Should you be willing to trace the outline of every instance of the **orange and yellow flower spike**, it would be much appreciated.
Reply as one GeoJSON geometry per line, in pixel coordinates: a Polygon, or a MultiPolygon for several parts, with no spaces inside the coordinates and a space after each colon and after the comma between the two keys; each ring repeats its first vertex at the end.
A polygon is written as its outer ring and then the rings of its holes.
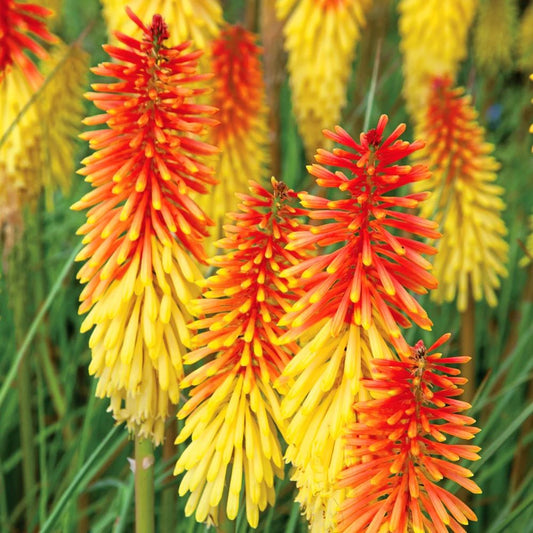
{"type": "Polygon", "coordinates": [[[272,178],[273,193],[250,181],[250,194],[240,194],[240,212],[229,214],[234,223],[225,226],[226,236],[218,244],[226,253],[210,260],[212,265],[218,267],[217,273],[206,280],[204,298],[195,301],[196,314],[209,316],[192,323],[190,328],[206,330],[192,338],[193,351],[184,357],[185,364],[203,363],[200,367],[184,378],[182,387],[192,386],[190,398],[177,415],[187,420],[176,442],[183,442],[192,435],[192,440],[177,462],[175,474],[187,471],[180,484],[179,495],[190,494],[185,510],[187,516],[194,513],[200,523],[209,517],[217,523],[224,514],[231,520],[236,519],[241,499],[245,502],[247,520],[251,527],[257,527],[260,512],[275,501],[274,476],[283,477],[283,460],[278,431],[283,429],[278,396],[273,387],[273,383],[297,349],[295,342],[278,347],[277,340],[283,331],[276,323],[302,291],[292,289],[290,281],[279,278],[279,272],[303,259],[302,252],[286,251],[287,234],[300,226],[297,216],[301,211],[290,204],[296,200],[296,194],[282,183],[272,178]],[[218,509],[223,501],[227,509],[218,509]]]}
{"type": "Polygon", "coordinates": [[[401,37],[400,47],[403,55],[404,88],[403,93],[406,100],[408,111],[417,119],[418,110],[425,107],[430,91],[432,79],[436,76],[449,76],[454,80],[461,61],[466,57],[468,32],[477,8],[478,0],[448,0],[444,3],[440,0],[399,0],[399,30],[401,37]]]}
{"type": "Polygon", "coordinates": [[[423,294],[438,283],[428,271],[432,266],[422,255],[435,253],[435,249],[419,240],[423,238],[438,238],[437,224],[405,211],[415,209],[428,193],[395,195],[396,188],[429,178],[430,173],[424,165],[404,165],[399,162],[424,146],[420,140],[410,143],[400,139],[406,125],[400,125],[386,138],[384,132],[388,119],[384,114],[374,129],[362,134],[359,143],[340,127],[324,134],[342,146],[330,152],[320,149],[315,157],[318,163],[308,168],[321,187],[337,190],[341,198],[332,200],[303,193],[299,195],[308,217],[318,223],[308,229],[290,234],[288,250],[297,250],[310,244],[326,247],[340,245],[336,250],[318,255],[284,271],[283,276],[299,276],[299,285],[306,293],[279,322],[289,327],[280,342],[313,332],[313,338],[304,344],[285,369],[279,383],[288,389],[282,402],[282,415],[290,419],[286,435],[289,446],[285,457],[297,467],[293,476],[299,489],[298,500],[304,505],[312,530],[321,533],[332,529],[338,506],[345,496],[335,483],[344,462],[343,428],[354,419],[353,400],[365,391],[359,388],[361,376],[369,375],[371,360],[375,358],[393,359],[392,344],[402,354],[410,350],[400,330],[413,322],[428,330],[432,323],[410,292],[423,294]],[[333,166],[337,170],[327,170],[322,164],[333,166]]]}
{"type": "Polygon", "coordinates": [[[347,82],[358,42],[365,23],[365,12],[371,3],[369,0],[276,0],[277,16],[284,21],[285,47],[288,53],[288,64],[293,108],[298,125],[307,153],[311,156],[316,148],[324,145],[323,129],[332,127],[340,121],[341,111],[346,102],[346,94],[347,82]]]}
{"type": "Polygon", "coordinates": [[[474,34],[474,42],[476,62],[480,69],[490,75],[494,76],[499,73],[509,71],[513,65],[513,57],[515,50],[515,39],[517,32],[518,7],[515,0],[486,0],[481,3],[474,34]]]}
{"type": "Polygon", "coordinates": [[[348,497],[342,504],[337,519],[337,532],[342,533],[358,533],[383,531],[427,533],[466,532],[462,526],[477,518],[470,508],[458,498],[437,484],[442,479],[452,480],[473,493],[478,494],[482,491],[471,479],[472,471],[453,463],[460,459],[477,460],[480,447],[472,445],[445,443],[448,438],[472,439],[479,429],[471,426],[476,420],[461,413],[472,406],[455,398],[463,393],[460,386],[466,382],[459,370],[450,365],[467,362],[470,357],[443,357],[441,353],[430,353],[445,342],[451,335],[445,334],[427,350],[421,340],[416,344],[410,356],[401,360],[375,360],[373,378],[363,380],[363,386],[376,398],[354,404],[358,420],[350,426],[346,436],[347,453],[352,464],[344,468],[340,476],[339,486],[348,490],[348,497]]]}
{"type": "Polygon", "coordinates": [[[247,192],[249,177],[265,177],[267,159],[268,131],[264,83],[260,57],[261,49],[256,43],[256,36],[239,25],[226,27],[212,44],[211,53],[214,82],[213,105],[219,109],[217,117],[220,123],[213,131],[210,141],[221,150],[217,163],[216,175],[219,181],[212,194],[198,199],[201,204],[218,225],[214,237],[218,239],[222,237],[222,227],[226,213],[237,209],[237,198],[235,192],[247,192]]]}
{"type": "Polygon", "coordinates": [[[178,45],[191,39],[195,48],[203,50],[208,50],[209,42],[218,35],[223,22],[221,5],[218,0],[102,0],[104,17],[111,32],[116,30],[134,37],[139,37],[139,28],[125,15],[125,7],[127,6],[138,15],[141,20],[148,20],[155,13],[159,13],[167,23],[170,35],[168,41],[170,45],[178,45]]]}
{"type": "Polygon", "coordinates": [[[464,88],[452,88],[451,79],[434,79],[426,113],[417,130],[417,135],[427,140],[426,149],[416,155],[416,160],[428,165],[433,173],[428,185],[434,193],[421,207],[422,216],[433,216],[441,225],[442,236],[434,263],[434,273],[439,281],[439,286],[430,296],[438,302],[457,300],[457,306],[460,311],[466,310],[470,290],[476,302],[484,298],[491,307],[497,304],[496,291],[500,284],[499,278],[508,275],[505,266],[509,246],[503,238],[507,232],[501,213],[505,206],[501,198],[504,189],[495,183],[499,165],[492,155],[494,147],[485,141],[483,128],[476,122],[477,114],[472,106],[470,97],[464,95],[464,88]]]}
{"type": "Polygon", "coordinates": [[[24,74],[34,91],[38,88],[43,79],[36,66],[27,55],[26,51],[30,52],[40,59],[47,57],[46,51],[32,36],[36,36],[44,42],[51,43],[56,42],[56,37],[48,31],[44,19],[52,14],[50,10],[38,5],[30,3],[17,2],[13,0],[0,0],[0,60],[0,84],[2,83],[6,74],[15,63],[24,74]]]}
{"type": "Polygon", "coordinates": [[[89,209],[86,222],[78,231],[86,245],[76,259],[87,261],[78,273],[81,283],[88,283],[81,295],[80,314],[90,311],[82,325],[82,332],[94,328],[89,343],[93,354],[89,372],[99,378],[96,395],[110,397],[112,411],[117,421],[126,421],[128,428],[143,437],[151,437],[156,445],[162,441],[165,418],[170,414],[170,404],[178,404],[179,384],[183,376],[182,356],[189,342],[187,305],[198,293],[195,282],[201,277],[196,262],[206,260],[202,240],[208,233],[206,227],[211,221],[189,197],[192,192],[206,192],[214,181],[213,170],[199,162],[198,158],[215,152],[216,148],[199,140],[216,121],[206,116],[216,112],[215,108],[196,104],[195,99],[207,90],[198,87],[208,77],[197,73],[197,62],[201,52],[186,52],[189,43],[167,48],[163,43],[168,36],[167,26],[158,14],[148,28],[128,9],[128,16],[142,29],[142,41],[117,32],[121,46],[105,45],[104,49],[116,62],[106,62],[93,69],[94,74],[118,79],[113,83],[96,83],[87,97],[104,113],[85,119],[87,125],[108,125],[103,129],[88,131],[82,136],[95,152],[83,161],[85,167],[80,172],[93,187],[72,209],[89,209]]]}

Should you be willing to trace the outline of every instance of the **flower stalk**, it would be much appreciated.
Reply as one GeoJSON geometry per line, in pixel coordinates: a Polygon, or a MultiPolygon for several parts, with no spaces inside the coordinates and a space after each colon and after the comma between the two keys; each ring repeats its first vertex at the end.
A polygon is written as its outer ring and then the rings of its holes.
{"type": "Polygon", "coordinates": [[[154,502],[155,498],[154,485],[154,464],[153,445],[150,439],[135,435],[135,470],[134,474],[135,478],[135,527],[136,533],[155,533],[155,521],[154,502]]]}

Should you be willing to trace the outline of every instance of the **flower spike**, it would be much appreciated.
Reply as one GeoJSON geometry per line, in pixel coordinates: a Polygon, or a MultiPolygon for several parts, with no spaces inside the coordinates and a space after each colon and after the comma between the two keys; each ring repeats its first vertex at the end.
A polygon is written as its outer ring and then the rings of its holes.
{"type": "Polygon", "coordinates": [[[426,112],[417,130],[418,135],[427,139],[427,147],[413,158],[428,165],[433,173],[428,185],[435,192],[421,207],[421,216],[433,214],[442,227],[443,236],[434,263],[434,271],[440,286],[430,296],[438,302],[457,300],[457,306],[460,311],[466,310],[470,290],[476,302],[484,298],[491,307],[497,304],[496,291],[500,284],[499,276],[507,276],[505,265],[509,246],[503,238],[508,233],[500,214],[505,205],[501,198],[504,189],[495,183],[499,164],[492,155],[494,147],[484,140],[484,130],[476,122],[477,114],[463,88],[453,88],[450,78],[435,78],[426,112]]]}
{"type": "Polygon", "coordinates": [[[468,362],[469,357],[443,357],[441,353],[431,353],[450,338],[446,333],[427,350],[421,340],[412,349],[411,355],[399,361],[385,360],[373,360],[374,377],[363,381],[363,385],[376,398],[354,404],[359,420],[350,426],[346,436],[349,465],[341,472],[339,486],[348,490],[348,498],[342,503],[337,519],[338,533],[376,532],[381,531],[447,532],[448,528],[457,533],[465,531],[462,526],[477,518],[469,507],[437,483],[444,478],[451,480],[473,493],[481,493],[480,488],[471,480],[472,474],[467,468],[455,464],[459,459],[478,460],[480,447],[471,445],[445,443],[448,438],[472,439],[479,429],[471,426],[475,420],[461,413],[470,408],[470,404],[456,399],[462,392],[460,386],[467,382],[453,365],[468,362]]]}
{"type": "Polygon", "coordinates": [[[183,375],[182,356],[190,340],[186,325],[190,318],[186,305],[199,292],[195,283],[201,276],[195,262],[207,260],[202,241],[207,234],[206,226],[213,223],[190,197],[192,192],[205,193],[215,181],[212,170],[200,161],[201,157],[215,153],[216,148],[199,140],[216,121],[209,117],[217,109],[196,103],[196,98],[207,91],[201,85],[208,77],[197,73],[197,61],[202,52],[186,52],[189,42],[171,48],[164,45],[169,30],[160,15],[154,15],[152,23],[145,26],[129,8],[127,14],[143,33],[142,41],[117,33],[121,46],[103,46],[115,62],[104,63],[93,69],[94,74],[119,79],[113,83],[96,83],[87,97],[104,113],[85,119],[87,125],[107,124],[107,128],[88,131],[82,135],[96,151],[83,161],[85,167],[79,171],[94,188],[71,208],[88,210],[86,223],[78,231],[85,245],[76,259],[87,261],[77,274],[81,282],[87,284],[81,295],[80,313],[90,311],[82,326],[84,332],[94,327],[90,341],[92,360],[88,371],[99,379],[96,395],[111,397],[111,410],[118,421],[126,421],[129,429],[160,443],[171,403],[179,401],[179,383],[183,375]]]}
{"type": "Polygon", "coordinates": [[[371,362],[374,358],[393,359],[392,345],[401,353],[409,353],[409,348],[400,330],[414,322],[428,330],[432,323],[411,292],[422,294],[436,286],[436,280],[428,271],[432,266],[422,255],[435,253],[435,249],[419,239],[439,237],[436,223],[407,212],[414,209],[427,197],[426,193],[395,195],[397,188],[427,179],[430,174],[426,166],[401,164],[401,160],[424,147],[421,141],[410,143],[400,139],[406,127],[401,124],[387,136],[384,132],[389,119],[383,114],[375,128],[362,133],[358,142],[341,128],[325,132],[326,136],[340,145],[331,152],[318,150],[315,164],[308,168],[321,187],[333,189],[332,200],[303,193],[299,195],[306,215],[317,224],[290,234],[287,249],[297,251],[310,245],[333,248],[285,270],[281,276],[298,277],[298,285],[306,292],[281,319],[280,324],[291,327],[281,338],[281,343],[301,337],[305,339],[300,350],[285,369],[277,384],[285,394],[281,407],[282,415],[290,420],[285,437],[289,445],[285,457],[295,465],[293,476],[299,489],[298,499],[305,508],[313,532],[331,531],[339,503],[344,499],[344,491],[335,485],[344,460],[343,428],[354,419],[352,404],[356,397],[364,397],[365,391],[360,386],[360,378],[370,375],[371,362]],[[330,165],[335,168],[330,170],[321,165],[330,165]]]}
{"type": "Polygon", "coordinates": [[[515,1],[499,0],[494,0],[490,2],[481,2],[474,37],[474,45],[476,62],[481,71],[491,76],[495,76],[500,73],[507,72],[513,67],[515,47],[515,40],[518,28],[518,6],[515,1]]]}
{"type": "Polygon", "coordinates": [[[399,30],[401,37],[400,47],[403,55],[404,86],[403,90],[408,110],[418,120],[419,109],[424,109],[429,95],[432,79],[436,76],[448,76],[455,78],[461,61],[467,56],[468,32],[476,12],[478,0],[447,0],[444,6],[441,0],[400,0],[398,5],[399,17],[399,30]]]}
{"type": "Polygon", "coordinates": [[[386,139],[383,134],[389,118],[383,114],[374,130],[361,134],[359,144],[340,127],[335,127],[335,132],[325,131],[326,136],[342,146],[330,152],[319,149],[315,158],[318,164],[309,167],[309,172],[317,178],[317,184],[323,187],[337,189],[345,195],[336,201],[301,193],[300,198],[310,219],[319,221],[334,220],[290,235],[288,249],[295,250],[304,245],[315,244],[322,248],[341,243],[346,243],[333,252],[318,255],[288,269],[281,275],[300,276],[300,284],[306,291],[305,295],[282,320],[282,324],[291,325],[291,329],[283,338],[294,338],[325,318],[331,319],[331,334],[336,337],[346,324],[354,324],[368,330],[375,317],[380,317],[390,338],[397,339],[397,349],[408,349],[398,328],[408,326],[411,319],[427,330],[432,324],[425,312],[406,289],[422,294],[436,287],[436,281],[427,271],[431,266],[420,254],[435,254],[435,249],[407,236],[400,237],[395,234],[397,229],[422,238],[438,238],[437,224],[424,218],[403,212],[402,208],[413,209],[428,196],[424,193],[396,196],[390,193],[399,187],[427,179],[431,175],[424,165],[411,166],[396,164],[402,159],[421,149],[424,144],[420,141],[409,143],[399,139],[406,126],[401,124],[386,139]],[[322,164],[338,167],[338,171],[327,170],[322,164]]]}
{"type": "Polygon", "coordinates": [[[0,0],[0,49],[0,85],[3,81],[6,73],[14,63],[20,68],[25,75],[33,90],[37,90],[43,79],[37,68],[30,58],[26,54],[27,50],[40,59],[46,58],[47,54],[43,47],[32,37],[35,36],[47,43],[53,43],[57,41],[56,37],[48,31],[44,19],[52,15],[52,11],[44,7],[35,4],[18,2],[11,0],[0,0]]]}
{"type": "Polygon", "coordinates": [[[291,286],[291,282],[278,277],[280,271],[302,259],[301,253],[284,250],[288,233],[298,228],[300,211],[292,205],[297,195],[283,183],[272,178],[273,193],[250,181],[250,194],[239,194],[241,200],[239,212],[230,214],[233,223],[225,226],[226,236],[217,243],[226,253],[210,260],[212,265],[218,267],[217,273],[206,280],[204,298],[195,302],[196,313],[208,316],[192,323],[190,327],[201,331],[192,340],[193,351],[184,357],[185,364],[203,363],[182,381],[182,387],[192,386],[190,397],[177,416],[187,420],[176,442],[182,442],[192,435],[192,440],[177,462],[175,475],[187,470],[180,484],[180,496],[191,491],[186,508],[186,515],[194,514],[201,523],[209,516],[217,523],[224,513],[230,521],[236,518],[241,500],[245,501],[247,520],[252,527],[258,527],[259,511],[275,501],[274,476],[283,477],[283,462],[278,430],[283,431],[278,395],[273,388],[273,383],[297,349],[295,342],[279,347],[276,342],[282,331],[276,322],[299,294],[291,286]],[[221,502],[226,502],[226,509],[220,509],[221,502]]]}
{"type": "Polygon", "coordinates": [[[284,30],[293,106],[298,125],[307,153],[311,156],[316,148],[328,143],[322,135],[322,129],[331,127],[340,120],[341,111],[346,102],[346,90],[349,73],[362,30],[366,23],[365,15],[372,2],[368,0],[276,0],[276,9],[279,19],[286,20],[284,30]]]}
{"type": "Polygon", "coordinates": [[[265,178],[265,172],[267,137],[267,122],[264,85],[261,61],[261,49],[256,43],[256,36],[239,25],[232,26],[228,25],[213,42],[211,48],[212,68],[214,76],[214,91],[212,95],[212,102],[219,110],[217,118],[221,123],[213,131],[210,141],[221,150],[217,163],[217,176],[220,183],[214,187],[213,193],[198,200],[205,210],[216,222],[215,241],[222,237],[222,227],[226,213],[237,209],[237,199],[236,192],[245,192],[248,188],[248,177],[265,178]]]}

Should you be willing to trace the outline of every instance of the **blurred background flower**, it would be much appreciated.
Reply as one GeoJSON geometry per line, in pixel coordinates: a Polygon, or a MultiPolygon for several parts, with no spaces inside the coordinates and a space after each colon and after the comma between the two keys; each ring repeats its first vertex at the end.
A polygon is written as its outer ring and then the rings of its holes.
{"type": "Polygon", "coordinates": [[[285,21],[284,29],[285,47],[287,51],[293,109],[308,157],[319,147],[328,143],[321,133],[324,128],[332,128],[340,122],[341,110],[345,107],[348,76],[365,23],[365,12],[370,5],[370,0],[277,0],[276,7],[279,18],[285,21]]]}
{"type": "Polygon", "coordinates": [[[225,214],[236,209],[238,200],[235,193],[248,191],[248,180],[252,177],[258,180],[265,178],[268,159],[267,115],[264,84],[261,62],[261,48],[256,44],[257,36],[238,25],[227,25],[213,42],[211,51],[214,92],[211,97],[212,104],[219,109],[216,117],[220,124],[214,128],[210,137],[211,143],[220,149],[220,154],[213,162],[219,183],[215,185],[212,194],[198,197],[198,202],[213,219],[216,225],[211,234],[211,242],[222,237],[225,214]]]}

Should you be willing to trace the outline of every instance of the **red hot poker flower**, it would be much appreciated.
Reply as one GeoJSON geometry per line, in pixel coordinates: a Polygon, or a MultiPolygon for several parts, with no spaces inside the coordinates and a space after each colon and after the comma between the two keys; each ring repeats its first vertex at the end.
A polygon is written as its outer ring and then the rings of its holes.
{"type": "Polygon", "coordinates": [[[289,251],[316,244],[320,247],[339,246],[333,251],[323,253],[287,269],[283,276],[300,276],[299,284],[305,293],[279,323],[291,327],[280,341],[292,340],[305,332],[308,339],[284,370],[278,386],[289,385],[282,403],[282,415],[290,419],[285,436],[288,443],[286,457],[295,467],[294,475],[299,491],[299,500],[305,508],[311,529],[318,532],[331,530],[339,502],[343,500],[345,491],[336,489],[337,476],[342,467],[344,455],[343,427],[355,419],[352,404],[357,395],[365,392],[359,388],[361,376],[370,376],[370,361],[374,358],[393,359],[390,343],[401,353],[410,353],[399,327],[408,327],[411,319],[427,329],[432,324],[423,309],[408,291],[423,293],[436,286],[436,280],[427,272],[432,266],[421,254],[435,254],[435,249],[413,238],[438,237],[435,223],[407,212],[428,196],[426,192],[399,197],[396,188],[429,178],[428,167],[403,165],[399,161],[423,147],[422,141],[410,143],[399,139],[406,126],[400,125],[385,139],[386,116],[381,116],[376,128],[361,134],[359,144],[339,127],[324,134],[342,146],[330,152],[320,149],[315,157],[318,163],[308,168],[320,186],[333,190],[332,200],[303,193],[299,195],[308,216],[318,224],[289,235],[289,251]],[[336,166],[337,171],[325,169],[321,164],[336,166]]]}
{"type": "Polygon", "coordinates": [[[217,117],[221,123],[213,131],[210,141],[221,150],[217,165],[217,175],[219,182],[211,195],[203,197],[200,202],[217,223],[216,240],[222,236],[222,227],[226,213],[236,210],[237,200],[235,192],[247,192],[249,176],[253,176],[257,179],[264,177],[268,139],[267,132],[267,112],[265,102],[265,92],[261,62],[262,49],[256,44],[256,35],[237,25],[233,26],[228,25],[221,32],[218,38],[212,42],[212,63],[214,91],[212,95],[212,102],[219,110],[217,117]]]}
{"type": "Polygon", "coordinates": [[[103,47],[116,62],[103,63],[92,70],[97,75],[117,78],[118,82],[93,84],[94,91],[86,96],[105,112],[87,119],[85,123],[91,125],[107,124],[107,128],[90,131],[82,135],[96,151],[84,160],[85,168],[79,171],[93,187],[72,209],[89,209],[86,223],[77,231],[84,236],[84,246],[76,260],[87,260],[78,273],[81,282],[87,284],[81,295],[80,313],[90,311],[82,326],[83,332],[95,327],[90,340],[92,359],[89,371],[99,378],[97,396],[110,396],[114,417],[127,422],[130,429],[160,442],[170,404],[179,402],[179,383],[183,375],[182,355],[190,337],[185,323],[190,319],[187,308],[190,300],[198,294],[197,280],[201,275],[194,260],[206,261],[202,240],[207,234],[206,226],[213,223],[190,197],[192,191],[205,193],[214,181],[213,171],[198,159],[216,152],[216,148],[199,140],[216,121],[206,116],[215,112],[214,107],[196,104],[195,98],[208,90],[198,87],[208,77],[196,73],[200,52],[185,53],[188,43],[168,48],[162,43],[168,35],[167,26],[159,15],[154,16],[151,26],[147,27],[127,8],[128,14],[144,33],[141,41],[117,32],[117,38],[124,45],[103,47]]]}
{"type": "Polygon", "coordinates": [[[401,361],[389,360],[374,360],[375,372],[374,379],[364,380],[363,384],[377,399],[356,403],[354,407],[359,420],[350,427],[346,437],[348,456],[354,464],[345,468],[340,477],[339,486],[348,489],[348,498],[343,502],[338,517],[338,531],[345,533],[389,531],[422,533],[427,532],[446,533],[448,528],[457,533],[466,531],[461,527],[477,517],[466,504],[437,484],[443,478],[452,480],[473,493],[482,492],[470,478],[472,474],[469,470],[454,463],[460,459],[479,460],[479,446],[446,443],[447,438],[471,439],[480,429],[470,426],[475,420],[460,413],[471,407],[468,403],[456,399],[462,392],[461,387],[467,380],[459,376],[460,371],[450,365],[467,362],[470,357],[443,357],[441,353],[430,353],[448,340],[450,334],[441,336],[427,351],[421,340],[416,344],[410,356],[401,361]]]}
{"type": "Polygon", "coordinates": [[[210,77],[196,72],[200,51],[184,53],[189,43],[170,48],[162,46],[167,30],[159,15],[155,15],[153,25],[149,29],[128,9],[129,16],[145,31],[144,41],[138,41],[117,32],[117,37],[127,48],[105,45],[106,53],[122,63],[104,63],[91,70],[97,75],[115,77],[120,82],[92,84],[95,91],[85,96],[106,113],[84,119],[87,125],[107,124],[109,128],[87,132],[81,135],[97,152],[83,160],[85,168],[79,171],[96,188],[74,205],[73,209],[93,208],[88,212],[88,222],[77,232],[88,235],[85,239],[88,243],[77,260],[93,257],[78,273],[83,282],[90,282],[82,294],[81,312],[87,311],[115,276],[121,277],[132,259],[139,254],[143,255],[143,274],[152,278],[152,259],[150,239],[153,235],[168,246],[176,237],[198,261],[207,261],[202,241],[208,234],[205,226],[213,223],[187,195],[193,191],[206,193],[209,185],[216,183],[213,170],[200,162],[198,157],[217,153],[216,148],[192,137],[206,132],[206,126],[216,125],[217,121],[204,115],[216,113],[215,107],[195,104],[192,99],[209,90],[190,86],[210,77]],[[97,275],[104,264],[105,275],[97,275]]]}
{"type": "Polygon", "coordinates": [[[505,189],[496,183],[499,164],[493,156],[494,145],[486,142],[484,129],[477,122],[477,113],[472,104],[471,97],[461,88],[454,88],[450,78],[434,78],[426,110],[417,127],[418,134],[427,140],[426,149],[415,155],[417,160],[428,165],[433,175],[426,186],[435,193],[421,205],[421,216],[432,213],[437,221],[442,224],[443,237],[440,241],[434,263],[434,273],[439,282],[439,288],[430,295],[437,302],[457,300],[458,311],[465,312],[471,294],[476,302],[484,298],[490,306],[497,306],[497,291],[500,286],[500,277],[508,276],[505,264],[508,260],[509,246],[505,239],[507,229],[501,214],[505,207],[502,197],[505,189]]]}
{"type": "Polygon", "coordinates": [[[425,165],[402,165],[397,162],[423,147],[421,140],[411,143],[398,139],[405,130],[405,125],[400,125],[384,140],[384,130],[389,118],[382,114],[376,128],[361,134],[359,144],[342,128],[336,127],[335,132],[325,131],[325,136],[342,145],[331,152],[319,149],[315,158],[319,164],[309,166],[309,172],[316,177],[318,185],[342,192],[342,198],[333,200],[304,193],[299,195],[310,219],[319,221],[332,220],[289,235],[288,249],[294,250],[313,243],[323,247],[345,243],[334,251],[318,255],[288,269],[283,275],[301,277],[300,282],[306,293],[282,320],[282,324],[291,325],[291,330],[283,337],[294,338],[324,318],[332,319],[331,334],[335,337],[346,324],[355,324],[367,330],[374,319],[383,322],[389,337],[400,351],[408,350],[398,327],[410,326],[410,318],[422,327],[428,328],[432,325],[426,313],[408,291],[421,294],[437,285],[435,278],[427,272],[432,266],[421,254],[435,254],[434,248],[410,237],[439,238],[436,223],[398,209],[414,209],[429,194],[424,192],[402,196],[388,194],[400,187],[429,178],[430,174],[425,165]],[[325,169],[322,164],[338,167],[336,171],[325,169]],[[391,230],[400,230],[404,235],[394,234],[391,230]]]}
{"type": "Polygon", "coordinates": [[[44,7],[29,3],[22,3],[11,0],[0,0],[0,83],[2,82],[6,71],[13,63],[17,64],[25,74],[34,91],[42,81],[42,77],[37,68],[25,52],[27,50],[42,60],[47,55],[42,46],[27,34],[33,34],[45,42],[52,43],[56,41],[56,37],[48,31],[43,19],[51,15],[52,11],[44,7]]]}
{"type": "Polygon", "coordinates": [[[283,477],[283,460],[277,429],[282,427],[278,395],[272,385],[297,348],[295,342],[279,347],[276,341],[283,331],[277,324],[279,318],[300,293],[291,289],[291,282],[278,277],[281,270],[302,260],[300,253],[285,250],[287,234],[299,226],[297,216],[300,210],[291,206],[297,195],[272,177],[273,194],[254,182],[250,182],[251,195],[240,194],[240,212],[229,214],[234,223],[225,226],[226,237],[216,243],[227,252],[213,259],[212,264],[218,267],[217,273],[206,280],[204,298],[196,301],[196,313],[209,316],[190,324],[195,329],[207,329],[191,339],[194,350],[185,356],[185,363],[192,364],[202,360],[202,366],[185,377],[181,386],[193,386],[190,398],[177,416],[187,419],[177,442],[182,442],[192,435],[192,441],[178,460],[175,473],[187,471],[180,485],[180,495],[191,492],[186,508],[186,515],[196,512],[197,521],[204,521],[208,515],[215,519],[225,511],[219,510],[221,500],[225,502],[228,519],[235,519],[244,490],[247,520],[252,527],[257,527],[260,511],[275,500],[274,475],[283,477]]]}

